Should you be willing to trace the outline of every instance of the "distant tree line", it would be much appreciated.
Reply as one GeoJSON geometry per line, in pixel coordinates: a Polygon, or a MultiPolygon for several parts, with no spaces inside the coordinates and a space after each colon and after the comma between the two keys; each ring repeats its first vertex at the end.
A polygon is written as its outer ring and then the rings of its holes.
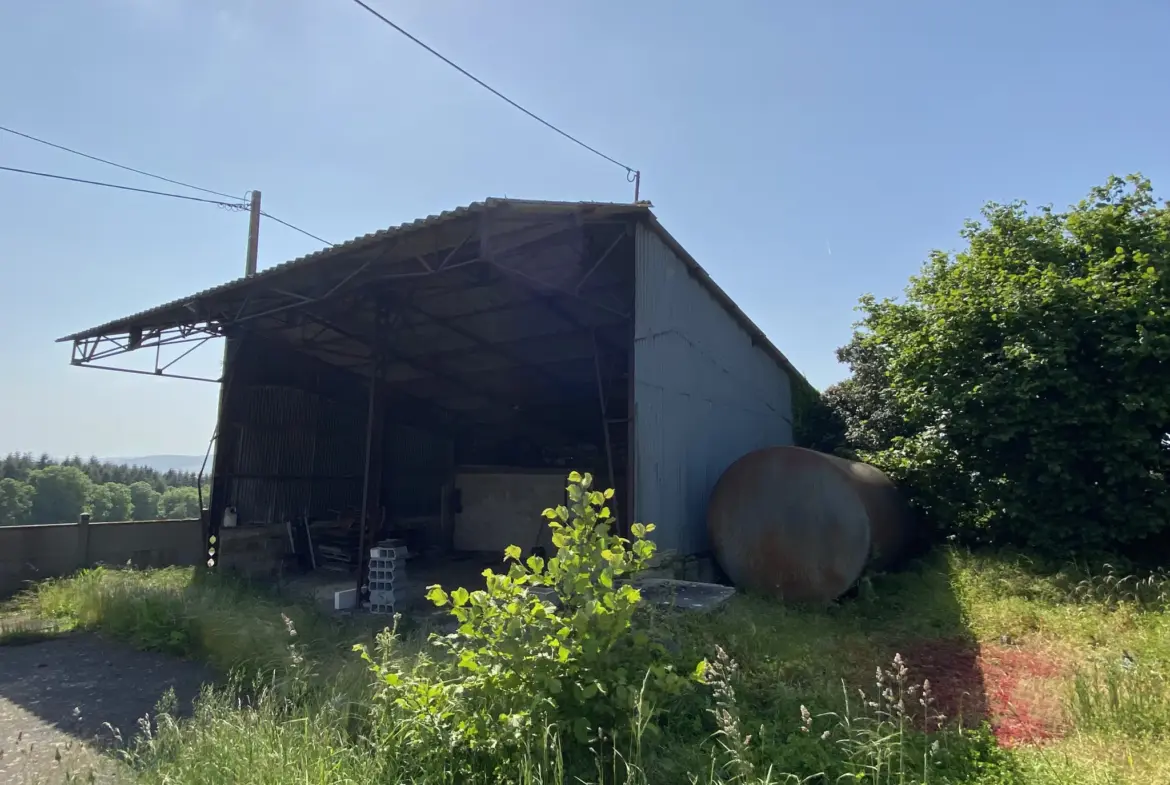
{"type": "MultiPolygon", "coordinates": [[[[75,522],[83,512],[89,512],[93,521],[115,521],[195,518],[200,515],[199,492],[196,473],[172,471],[160,472],[146,467],[115,464],[90,458],[87,462],[76,456],[58,462],[43,454],[38,458],[28,454],[8,454],[0,464],[0,526],[9,525],[75,522]]],[[[206,501],[208,491],[205,485],[203,495],[206,501]]]]}

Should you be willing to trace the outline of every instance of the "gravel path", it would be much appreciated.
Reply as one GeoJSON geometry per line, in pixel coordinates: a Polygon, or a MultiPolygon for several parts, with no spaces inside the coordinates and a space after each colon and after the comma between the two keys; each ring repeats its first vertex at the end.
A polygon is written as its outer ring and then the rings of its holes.
{"type": "Polygon", "coordinates": [[[138,719],[154,711],[155,705],[168,688],[174,688],[180,707],[188,710],[202,683],[211,680],[211,673],[199,664],[160,655],[137,651],[92,634],[66,636],[23,645],[0,645],[0,783],[7,785],[47,785],[72,781],[110,783],[122,781],[117,763],[97,751],[117,743],[108,726],[120,729],[127,740],[136,732],[138,719]]]}

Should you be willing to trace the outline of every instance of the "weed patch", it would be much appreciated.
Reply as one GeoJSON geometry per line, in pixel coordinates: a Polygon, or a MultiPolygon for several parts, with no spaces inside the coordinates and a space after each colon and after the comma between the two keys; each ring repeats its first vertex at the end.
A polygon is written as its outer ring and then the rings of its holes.
{"type": "Polygon", "coordinates": [[[228,677],[200,698],[194,717],[180,721],[164,705],[124,754],[135,776],[148,783],[351,783],[356,782],[695,785],[794,783],[1045,785],[1073,782],[1132,785],[1170,780],[1170,719],[1164,675],[1170,664],[1170,634],[1156,579],[1071,567],[1044,570],[1020,557],[942,551],[899,575],[876,576],[863,597],[827,608],[788,607],[757,597],[736,596],[713,615],[646,607],[624,588],[637,567],[636,544],[601,539],[593,490],[581,489],[586,507],[553,516],[565,528],[556,564],[519,562],[512,550],[505,571],[486,581],[481,594],[446,588],[432,596],[457,612],[455,635],[430,640],[423,630],[390,629],[376,636],[373,619],[337,621],[296,600],[187,570],[96,570],[39,585],[10,609],[26,618],[47,618],[62,629],[94,629],[144,648],[207,660],[228,677]],[[368,660],[352,652],[361,643],[368,660]]]}

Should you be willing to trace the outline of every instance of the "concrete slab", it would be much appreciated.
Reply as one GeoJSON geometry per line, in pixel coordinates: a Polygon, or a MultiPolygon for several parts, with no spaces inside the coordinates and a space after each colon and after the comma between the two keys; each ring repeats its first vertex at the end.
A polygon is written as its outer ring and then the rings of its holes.
{"type": "Polygon", "coordinates": [[[674,607],[684,610],[708,612],[727,602],[735,594],[736,588],[719,584],[661,578],[648,578],[636,581],[634,585],[640,590],[645,601],[661,606],[674,607]]]}

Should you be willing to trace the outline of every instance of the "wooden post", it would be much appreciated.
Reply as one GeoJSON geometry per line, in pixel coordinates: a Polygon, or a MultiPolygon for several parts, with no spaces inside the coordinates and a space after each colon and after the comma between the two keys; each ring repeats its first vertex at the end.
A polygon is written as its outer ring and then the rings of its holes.
{"type": "MultiPolygon", "coordinates": [[[[380,344],[385,326],[385,313],[380,303],[373,301],[373,326],[370,347],[372,364],[370,369],[363,482],[362,489],[361,515],[359,521],[359,548],[356,561],[358,570],[356,579],[357,599],[359,607],[362,600],[362,587],[365,577],[369,546],[374,538],[372,531],[367,539],[367,530],[370,526],[369,519],[372,513],[371,484],[372,460],[375,447],[375,430],[382,418],[378,417],[378,393],[381,374],[381,363],[382,353],[380,344]]],[[[381,445],[382,441],[379,437],[377,444],[381,445]]]]}
{"type": "Polygon", "coordinates": [[[373,446],[375,411],[377,399],[377,362],[369,380],[369,394],[367,420],[361,514],[359,520],[359,542],[356,562],[357,566],[356,588],[359,607],[361,602],[361,590],[364,583],[367,559],[367,547],[370,541],[367,539],[368,517],[371,511],[369,497],[371,477],[371,463],[373,446]]]}
{"type": "Polygon", "coordinates": [[[261,212],[261,191],[255,190],[251,192],[248,240],[245,270],[245,276],[250,277],[255,275],[257,271],[258,240],[261,212]]]}
{"type": "Polygon", "coordinates": [[[91,518],[91,514],[83,512],[79,516],[77,532],[77,550],[76,559],[79,568],[83,569],[89,566],[89,526],[91,518]]]}
{"type": "MultiPolygon", "coordinates": [[[[229,461],[225,445],[229,440],[225,435],[226,408],[229,402],[228,397],[240,345],[241,338],[226,338],[225,342],[216,425],[213,438],[215,446],[207,514],[208,520],[205,532],[201,562],[211,559],[208,552],[213,546],[216,552],[211,567],[219,565],[222,545],[218,540],[223,516],[229,505],[227,497],[229,461]],[[212,546],[210,542],[210,536],[216,536],[217,542],[212,546]]],[[[257,273],[258,246],[261,211],[261,191],[253,190],[249,205],[249,226],[244,273],[247,278],[257,273]]]]}
{"type": "Polygon", "coordinates": [[[627,433],[625,474],[626,488],[624,514],[620,519],[621,531],[628,537],[632,525],[636,520],[638,511],[636,505],[637,467],[636,368],[636,313],[630,317],[627,338],[627,390],[626,419],[627,433]]]}

